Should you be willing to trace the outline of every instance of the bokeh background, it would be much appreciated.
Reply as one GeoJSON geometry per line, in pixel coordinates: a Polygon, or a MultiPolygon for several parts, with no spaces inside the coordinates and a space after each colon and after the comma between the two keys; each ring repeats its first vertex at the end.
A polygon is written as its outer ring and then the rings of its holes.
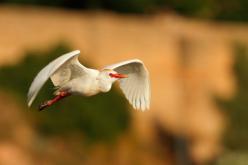
{"type": "Polygon", "coordinates": [[[248,17],[248,0],[242,0],[202,0],[69,0],[0,0],[0,165],[67,165],[71,164],[100,165],[189,165],[193,164],[200,165],[208,164],[219,165],[245,165],[248,161],[248,17]],[[53,88],[51,82],[47,83],[40,93],[32,108],[28,108],[26,102],[26,96],[30,83],[39,70],[49,62],[60,55],[76,49],[81,50],[80,61],[86,66],[100,69],[105,65],[133,58],[138,58],[144,61],[150,73],[152,92],[151,110],[144,112],[133,110],[117,86],[107,93],[88,98],[72,96],[41,112],[36,111],[39,103],[52,97],[53,88]]]}

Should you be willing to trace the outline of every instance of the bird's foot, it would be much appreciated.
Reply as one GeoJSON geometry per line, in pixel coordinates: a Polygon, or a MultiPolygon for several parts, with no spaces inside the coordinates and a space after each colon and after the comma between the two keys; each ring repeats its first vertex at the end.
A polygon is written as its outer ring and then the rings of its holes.
{"type": "Polygon", "coordinates": [[[41,111],[45,109],[45,108],[49,106],[48,102],[47,101],[42,103],[41,103],[38,108],[39,111],[41,111]]]}
{"type": "Polygon", "coordinates": [[[63,91],[58,94],[60,95],[58,95],[52,99],[45,102],[39,105],[38,109],[40,110],[38,111],[41,111],[46,108],[50,106],[60,100],[66,97],[72,95],[70,93],[63,91]]]}

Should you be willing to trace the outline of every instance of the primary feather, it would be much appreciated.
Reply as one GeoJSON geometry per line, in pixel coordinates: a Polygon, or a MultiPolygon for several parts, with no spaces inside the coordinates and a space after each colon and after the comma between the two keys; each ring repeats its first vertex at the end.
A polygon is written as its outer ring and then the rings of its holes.
{"type": "Polygon", "coordinates": [[[128,100],[132,104],[135,109],[140,109],[144,111],[145,109],[149,109],[150,105],[150,100],[151,94],[150,89],[149,74],[147,69],[141,60],[136,59],[132,60],[125,61],[105,67],[104,69],[111,69],[119,73],[128,75],[128,78],[118,80],[120,81],[120,87],[128,100]]]}

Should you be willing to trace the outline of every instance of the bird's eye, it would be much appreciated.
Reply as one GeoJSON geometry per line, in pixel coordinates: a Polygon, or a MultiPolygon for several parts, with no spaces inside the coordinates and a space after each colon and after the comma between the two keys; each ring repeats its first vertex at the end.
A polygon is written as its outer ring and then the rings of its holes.
{"type": "Polygon", "coordinates": [[[111,77],[114,77],[113,73],[109,73],[110,78],[111,77]]]}

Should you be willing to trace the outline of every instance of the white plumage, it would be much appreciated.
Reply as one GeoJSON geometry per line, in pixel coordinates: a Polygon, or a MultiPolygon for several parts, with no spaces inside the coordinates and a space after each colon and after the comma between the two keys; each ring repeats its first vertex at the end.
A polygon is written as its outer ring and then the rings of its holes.
{"type": "MultiPolygon", "coordinates": [[[[120,81],[120,87],[128,100],[132,104],[135,109],[140,109],[142,110],[149,109],[150,103],[150,88],[149,75],[148,71],[142,61],[136,59],[125,61],[105,67],[100,71],[93,69],[88,68],[84,66],[78,61],[78,57],[81,51],[77,50],[61,56],[51,62],[40,71],[34,79],[29,89],[28,96],[28,106],[30,106],[36,97],[38,93],[47,80],[50,78],[53,83],[57,88],[55,95],[60,95],[63,91],[63,93],[74,94],[78,94],[86,96],[91,96],[96,94],[100,92],[107,92],[111,89],[112,85],[115,81],[120,81]]],[[[52,102],[56,102],[58,99],[56,100],[52,100],[52,102]]]]}

